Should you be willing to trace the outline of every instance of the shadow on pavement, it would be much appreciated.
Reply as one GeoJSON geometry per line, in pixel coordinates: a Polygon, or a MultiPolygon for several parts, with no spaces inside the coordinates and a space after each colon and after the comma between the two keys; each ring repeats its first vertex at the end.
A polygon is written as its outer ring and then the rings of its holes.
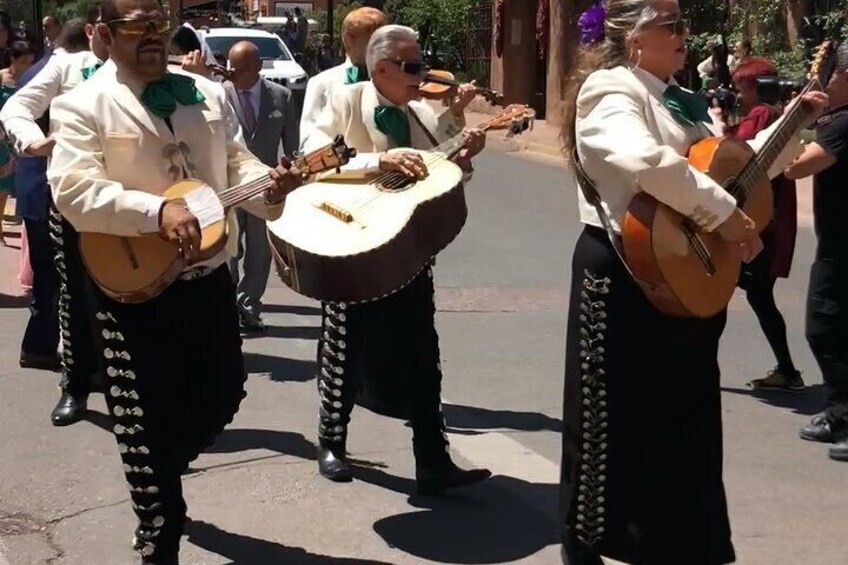
{"type": "Polygon", "coordinates": [[[289,339],[317,340],[320,334],[320,328],[317,326],[278,326],[268,325],[264,334],[265,337],[289,339]]]}
{"type": "Polygon", "coordinates": [[[270,541],[222,530],[213,524],[191,520],[186,527],[189,542],[199,547],[228,559],[236,565],[392,565],[385,562],[354,558],[342,558],[310,553],[301,548],[289,547],[270,541]]]}
{"type": "Polygon", "coordinates": [[[315,378],[317,369],[315,362],[249,352],[244,352],[245,370],[249,373],[260,373],[269,374],[271,379],[276,382],[307,382],[315,378]]]}
{"type": "Polygon", "coordinates": [[[763,403],[780,408],[790,409],[796,414],[811,416],[822,412],[825,404],[826,389],[823,384],[809,385],[804,392],[774,392],[758,391],[748,388],[721,387],[722,392],[753,397],[763,403]]]}
{"type": "MultiPolygon", "coordinates": [[[[420,510],[383,518],[374,523],[373,529],[387,544],[416,557],[442,563],[479,564],[510,562],[528,557],[548,546],[559,543],[555,524],[550,517],[555,516],[558,497],[558,484],[535,484],[506,476],[497,476],[482,484],[454,491],[441,498],[429,498],[412,495],[408,502],[420,510]]],[[[415,493],[415,481],[390,475],[374,469],[357,469],[356,478],[404,494],[415,493]]]]}
{"type": "Polygon", "coordinates": [[[83,420],[90,423],[103,430],[111,434],[113,426],[113,419],[107,414],[89,409],[85,413],[83,420]]]}
{"type": "Polygon", "coordinates": [[[504,428],[522,431],[545,431],[562,432],[562,420],[536,412],[519,412],[504,410],[494,410],[478,407],[453,404],[443,404],[443,410],[448,426],[455,429],[487,429],[504,428]]]}
{"type": "Polygon", "coordinates": [[[23,308],[28,306],[31,302],[31,298],[27,296],[9,295],[0,293],[0,308],[23,308]]]}
{"type": "Polygon", "coordinates": [[[321,316],[321,311],[320,307],[278,304],[263,304],[262,309],[263,313],[283,313],[297,315],[310,315],[321,316]]]}
{"type": "Polygon", "coordinates": [[[211,447],[207,449],[204,453],[233,453],[257,449],[265,449],[276,453],[293,456],[308,460],[316,460],[316,447],[301,434],[292,432],[257,429],[225,429],[211,447]]]}

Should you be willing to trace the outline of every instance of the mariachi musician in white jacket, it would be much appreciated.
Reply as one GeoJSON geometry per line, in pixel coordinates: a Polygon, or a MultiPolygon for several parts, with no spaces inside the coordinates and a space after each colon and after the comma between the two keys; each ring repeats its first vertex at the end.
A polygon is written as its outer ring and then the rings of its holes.
{"type": "MultiPolygon", "coordinates": [[[[120,304],[95,289],[95,320],[108,382],[106,398],[139,526],[136,530],[136,546],[146,564],[177,564],[179,543],[186,517],[180,475],[233,417],[244,395],[245,378],[233,284],[226,265],[226,251],[202,263],[195,263],[200,241],[199,222],[182,200],[163,200],[162,191],[187,176],[202,180],[214,191],[270,175],[275,181],[269,190],[245,204],[247,210],[268,219],[280,216],[285,195],[301,182],[300,172],[280,166],[271,170],[246,150],[237,118],[220,84],[182,71],[167,72],[167,50],[163,40],[170,23],[158,0],[105,0],[102,5],[102,22],[96,27],[112,57],[93,77],[71,92],[53,101],[50,126],[57,140],[48,172],[57,208],[77,230],[130,237],[156,232],[179,249],[189,266],[180,278],[157,297],[139,304],[120,304]]],[[[231,250],[236,239],[232,229],[228,246],[231,250]]]]}
{"type": "MultiPolygon", "coordinates": [[[[441,376],[438,340],[434,318],[432,269],[428,266],[400,292],[366,304],[323,303],[322,336],[319,342],[319,394],[321,400],[319,430],[319,472],[332,481],[350,481],[353,476],[345,458],[348,423],[358,389],[365,388],[358,402],[383,414],[411,419],[418,489],[422,494],[439,494],[442,490],[482,481],[491,474],[485,469],[461,470],[450,459],[440,404],[441,376]]],[[[426,174],[425,165],[417,152],[385,152],[395,147],[432,148],[431,134],[439,143],[461,132],[463,110],[474,96],[473,85],[462,87],[453,106],[438,118],[429,105],[418,101],[418,88],[424,68],[415,30],[390,24],[373,33],[367,49],[367,65],[372,80],[334,90],[314,130],[305,133],[304,152],[324,145],[340,133],[359,154],[341,171],[354,176],[381,170],[402,171],[412,178],[426,174]]],[[[468,130],[468,141],[457,162],[466,172],[471,172],[470,159],[484,147],[485,137],[480,130],[468,130]]]]}
{"type": "Polygon", "coordinates": [[[346,57],[345,61],[318,74],[309,79],[305,92],[300,125],[301,140],[305,141],[313,130],[328,103],[333,92],[345,85],[355,84],[369,80],[366,64],[366,49],[371,36],[375,30],[386,24],[387,19],[384,13],[373,7],[363,7],[350,11],[342,22],[341,34],[346,57]]]}
{"type": "MultiPolygon", "coordinates": [[[[580,218],[585,225],[574,250],[565,360],[564,424],[561,475],[562,521],[558,529],[563,537],[564,563],[571,565],[599,565],[605,557],[628,563],[719,565],[735,561],[722,476],[722,430],[718,345],[726,320],[726,311],[709,318],[683,318],[664,315],[651,304],[623,265],[601,219],[609,217],[613,233],[618,231],[630,200],[642,190],[709,231],[716,231],[748,260],[757,252],[758,235],[753,223],[736,205],[735,199],[720,184],[690,166],[685,155],[694,143],[711,135],[711,120],[703,96],[678,87],[672,75],[685,66],[688,25],[676,0],[608,0],[581,19],[585,36],[594,36],[600,43],[585,47],[567,87],[563,136],[569,156],[573,150],[598,192],[602,214],[577,190],[580,218]],[[595,32],[589,22],[600,20],[601,28],[595,32]]],[[[801,149],[796,137],[769,172],[774,177],[801,149]]],[[[812,107],[820,110],[824,103],[820,95],[805,96],[812,107]]],[[[774,128],[764,131],[751,144],[756,151],[774,128]]]]}

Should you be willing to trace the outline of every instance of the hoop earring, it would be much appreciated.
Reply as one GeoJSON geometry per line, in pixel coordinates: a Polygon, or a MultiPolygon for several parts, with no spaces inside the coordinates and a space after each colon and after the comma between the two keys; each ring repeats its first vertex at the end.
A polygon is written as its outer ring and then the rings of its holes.
{"type": "Polygon", "coordinates": [[[637,49],[636,52],[636,61],[634,64],[632,61],[633,57],[632,56],[632,52],[631,50],[630,64],[628,67],[631,71],[639,67],[641,62],[641,53],[642,53],[641,49],[637,49]]]}

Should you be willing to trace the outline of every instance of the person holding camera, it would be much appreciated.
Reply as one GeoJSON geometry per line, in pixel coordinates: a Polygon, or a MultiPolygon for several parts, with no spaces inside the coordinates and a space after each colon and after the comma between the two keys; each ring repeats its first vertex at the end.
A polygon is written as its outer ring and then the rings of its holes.
{"type": "Polygon", "coordinates": [[[828,394],[824,413],[816,416],[799,432],[802,439],[834,444],[829,448],[829,458],[848,462],[848,232],[845,228],[844,214],[848,207],[848,193],[845,189],[848,179],[848,43],[843,43],[836,52],[836,69],[826,88],[830,101],[830,110],[816,121],[816,141],[809,143],[800,157],[788,166],[785,173],[788,178],[797,179],[813,175],[814,203],[813,207],[815,227],[818,242],[815,259],[812,265],[807,299],[806,338],[821,370],[828,394]]]}
{"type": "MultiPolygon", "coordinates": [[[[794,253],[797,224],[795,182],[781,175],[771,180],[774,202],[774,218],[761,235],[764,249],[753,261],[743,264],[738,285],[745,290],[747,299],[757,317],[766,338],[776,358],[777,366],[764,377],[752,380],[748,385],[756,390],[801,391],[806,387],[794,364],[789,349],[785,321],[775,302],[774,289],[777,279],[788,277],[794,253]]],[[[738,92],[737,96],[738,112],[741,118],[736,126],[726,130],[726,134],[746,141],[751,139],[782,115],[782,108],[774,103],[778,101],[775,97],[770,96],[760,79],[777,75],[773,65],[766,58],[750,57],[739,64],[733,72],[733,82],[738,92]]]]}

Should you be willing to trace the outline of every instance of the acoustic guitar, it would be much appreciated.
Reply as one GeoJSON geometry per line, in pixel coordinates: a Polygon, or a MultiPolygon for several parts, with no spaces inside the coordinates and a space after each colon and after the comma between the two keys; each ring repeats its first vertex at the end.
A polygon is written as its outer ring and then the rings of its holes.
{"type": "MultiPolygon", "coordinates": [[[[736,287],[741,267],[741,261],[733,245],[723,240],[718,233],[702,231],[693,221],[660,202],[646,192],[640,190],[630,203],[621,227],[622,245],[626,263],[650,302],[663,314],[679,317],[712,317],[727,306],[736,287]]],[[[800,129],[805,117],[803,103],[797,103],[787,112],[783,120],[756,155],[746,142],[726,137],[710,137],[695,144],[690,148],[688,159],[690,166],[708,175],[736,198],[738,206],[756,222],[757,229],[761,231],[767,227],[773,216],[773,201],[771,184],[767,172],[786,145],[800,129]]],[[[825,87],[833,71],[834,45],[826,41],[819,48],[808,76],[809,81],[802,93],[825,87]]]]}
{"type": "MultiPolygon", "coordinates": [[[[136,237],[124,237],[101,233],[85,232],[80,234],[80,249],[85,267],[95,284],[109,297],[122,303],[141,303],[156,297],[178,278],[188,266],[175,245],[163,239],[157,234],[149,234],[136,237]]],[[[202,235],[198,261],[211,259],[225,247],[228,233],[226,210],[265,192],[274,182],[268,175],[211,195],[219,200],[211,204],[221,210],[220,218],[206,225],[201,221],[202,235]]],[[[343,166],[355,155],[355,150],[347,147],[341,135],[333,143],[294,160],[293,164],[306,175],[312,175],[343,166]]],[[[201,181],[187,178],[172,185],[163,192],[164,199],[171,200],[181,198],[190,200],[192,194],[204,189],[208,196],[211,190],[201,181]]],[[[205,208],[210,208],[208,201],[205,208]]]]}
{"type": "MultiPolygon", "coordinates": [[[[418,151],[427,166],[429,176],[417,181],[396,172],[385,173],[366,180],[346,181],[332,175],[315,183],[300,187],[288,195],[282,218],[268,223],[268,233],[277,270],[283,282],[300,294],[329,302],[367,302],[386,296],[404,287],[443,249],[459,234],[466,220],[467,210],[462,182],[463,172],[451,159],[462,149],[464,142],[461,133],[429,151],[418,151]]],[[[485,130],[508,129],[510,136],[522,132],[532,124],[536,112],[524,105],[512,105],[476,127],[485,130]]]]}

